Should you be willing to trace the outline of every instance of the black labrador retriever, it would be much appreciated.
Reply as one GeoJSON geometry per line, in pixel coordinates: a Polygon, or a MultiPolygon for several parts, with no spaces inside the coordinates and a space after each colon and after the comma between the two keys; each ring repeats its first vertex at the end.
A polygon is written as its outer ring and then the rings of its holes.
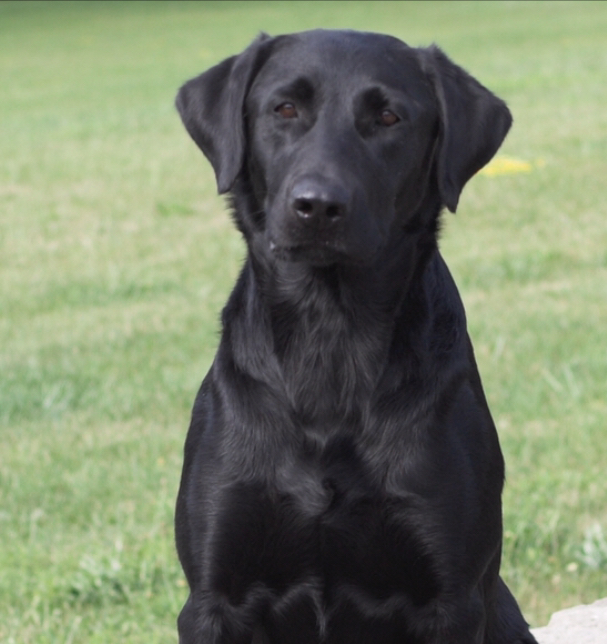
{"type": "Polygon", "coordinates": [[[499,576],[502,534],[501,497],[504,473],[501,451],[479,377],[458,292],[436,245],[442,207],[455,211],[463,185],[494,156],[512,122],[507,106],[435,47],[415,49],[388,35],[317,30],[275,37],[261,36],[244,50],[182,86],[176,104],[189,133],[213,166],[220,193],[230,192],[234,218],[249,247],[246,262],[222,315],[223,331],[216,358],[196,398],[185,448],[185,459],[176,512],[176,542],[191,592],[178,620],[181,644],[518,644],[535,642],[512,595],[499,576]]]}

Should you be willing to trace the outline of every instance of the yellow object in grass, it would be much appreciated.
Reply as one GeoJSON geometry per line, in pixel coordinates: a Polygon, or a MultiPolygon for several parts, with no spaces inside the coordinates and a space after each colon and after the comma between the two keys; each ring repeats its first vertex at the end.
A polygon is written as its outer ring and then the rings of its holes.
{"type": "Polygon", "coordinates": [[[529,173],[533,171],[533,166],[530,162],[507,156],[496,156],[490,163],[480,170],[478,174],[489,176],[495,176],[525,173],[529,173]]]}

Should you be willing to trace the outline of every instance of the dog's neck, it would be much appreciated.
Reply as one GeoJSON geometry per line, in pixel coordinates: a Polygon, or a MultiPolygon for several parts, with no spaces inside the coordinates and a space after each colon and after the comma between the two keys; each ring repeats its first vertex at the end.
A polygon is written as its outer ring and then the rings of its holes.
{"type": "Polygon", "coordinates": [[[427,328],[428,317],[433,315],[426,276],[428,266],[441,261],[435,246],[425,247],[418,235],[404,234],[399,242],[406,248],[391,249],[373,266],[335,266],[320,268],[293,262],[274,262],[270,271],[250,254],[224,316],[224,341],[228,341],[239,370],[258,381],[265,381],[269,387],[282,389],[299,419],[313,426],[351,421],[364,410],[381,380],[391,376],[397,386],[402,380],[402,366],[411,361],[411,370],[416,372],[425,360],[417,355],[425,350],[426,338],[416,336],[427,328]],[[399,373],[390,374],[389,356],[393,355],[395,344],[399,352],[399,373]]]}
{"type": "Polygon", "coordinates": [[[285,386],[299,416],[313,424],[320,419],[332,420],[333,416],[343,419],[359,412],[360,404],[375,388],[388,354],[394,327],[392,296],[373,288],[373,279],[362,280],[358,269],[339,267],[313,269],[299,265],[290,265],[277,272],[277,281],[269,300],[274,351],[285,377],[285,386]]]}

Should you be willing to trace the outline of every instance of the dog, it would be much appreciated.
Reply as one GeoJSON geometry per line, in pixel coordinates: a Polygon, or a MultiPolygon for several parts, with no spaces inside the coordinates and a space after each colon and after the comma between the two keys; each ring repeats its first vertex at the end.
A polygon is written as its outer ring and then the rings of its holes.
{"type": "Polygon", "coordinates": [[[436,47],[412,48],[391,36],[351,31],[316,30],[274,37],[261,34],[248,48],[184,84],[175,103],[186,129],[214,168],[219,193],[229,193],[235,223],[245,239],[249,253],[222,315],[222,333],[216,357],[197,395],[185,445],[183,471],[176,507],[176,546],[191,591],[178,619],[180,644],[530,644],[535,642],[512,594],[499,576],[502,536],[503,459],[467,332],[464,307],[436,244],[442,209],[455,212],[464,184],[495,155],[513,120],[506,105],[436,47]]]}

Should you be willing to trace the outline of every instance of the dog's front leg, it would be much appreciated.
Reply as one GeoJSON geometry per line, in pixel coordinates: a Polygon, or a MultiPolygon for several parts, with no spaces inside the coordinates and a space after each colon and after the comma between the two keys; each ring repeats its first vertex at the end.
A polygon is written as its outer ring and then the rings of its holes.
{"type": "Polygon", "coordinates": [[[261,615],[264,606],[267,602],[263,592],[251,594],[246,601],[237,606],[231,604],[227,599],[223,599],[217,595],[190,595],[178,618],[179,644],[266,644],[268,639],[261,621],[261,615]]]}
{"type": "Polygon", "coordinates": [[[428,644],[487,644],[485,636],[486,624],[486,612],[480,594],[475,591],[465,600],[455,601],[439,601],[434,608],[434,617],[431,621],[432,625],[429,636],[424,641],[428,644]]]}

